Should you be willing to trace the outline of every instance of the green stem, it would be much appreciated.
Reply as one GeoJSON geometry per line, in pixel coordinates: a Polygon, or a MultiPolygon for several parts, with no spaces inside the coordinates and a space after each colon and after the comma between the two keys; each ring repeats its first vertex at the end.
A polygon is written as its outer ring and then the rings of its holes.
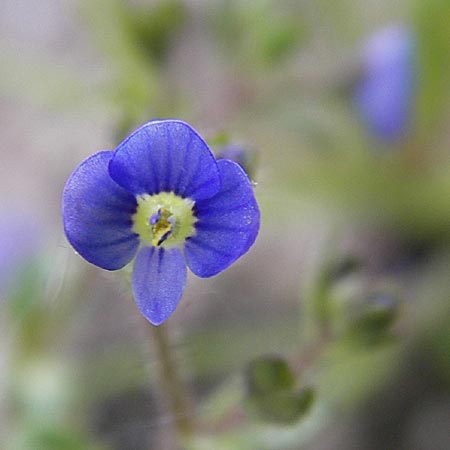
{"type": "Polygon", "coordinates": [[[151,326],[153,337],[158,355],[160,366],[160,370],[161,382],[164,388],[165,394],[167,399],[168,407],[173,418],[175,428],[179,442],[185,440],[191,435],[193,428],[185,394],[176,367],[169,341],[169,337],[166,326],[151,326]]]}

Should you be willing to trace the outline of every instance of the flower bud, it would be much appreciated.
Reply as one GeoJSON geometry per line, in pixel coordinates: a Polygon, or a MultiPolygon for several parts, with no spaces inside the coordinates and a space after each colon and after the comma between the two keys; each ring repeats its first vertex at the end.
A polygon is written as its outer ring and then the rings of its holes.
{"type": "Polygon", "coordinates": [[[395,142],[405,137],[410,130],[413,113],[413,107],[415,92],[415,45],[413,33],[405,26],[401,25],[393,25],[375,32],[363,45],[361,58],[362,72],[355,88],[354,102],[359,115],[369,132],[379,140],[386,143],[395,142]]]}

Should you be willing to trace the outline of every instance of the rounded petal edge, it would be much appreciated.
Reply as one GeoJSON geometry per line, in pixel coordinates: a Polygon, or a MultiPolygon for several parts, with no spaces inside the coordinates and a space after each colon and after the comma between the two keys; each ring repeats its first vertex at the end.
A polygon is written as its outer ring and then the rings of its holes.
{"type": "Polygon", "coordinates": [[[182,296],[185,286],[187,273],[186,266],[183,255],[179,249],[164,250],[163,248],[145,247],[139,251],[134,263],[132,278],[132,288],[134,297],[137,305],[142,315],[151,323],[156,326],[160,325],[166,321],[172,314],[175,310],[182,296]]]}
{"type": "Polygon", "coordinates": [[[138,237],[132,230],[132,218],[137,206],[135,197],[116,184],[109,175],[108,165],[113,153],[112,151],[100,151],[84,160],[71,174],[64,187],[62,197],[62,212],[64,231],[69,242],[78,253],[89,262],[107,270],[116,270],[122,268],[135,256],[139,243],[138,237]]]}
{"type": "Polygon", "coordinates": [[[194,274],[201,277],[208,277],[213,276],[224,270],[248,251],[253,244],[259,231],[260,223],[260,211],[254,195],[252,184],[244,171],[238,164],[228,160],[220,160],[218,163],[222,178],[222,190],[212,198],[196,203],[195,212],[198,220],[195,225],[197,234],[187,240],[185,246],[185,254],[188,265],[194,274]]]}
{"type": "Polygon", "coordinates": [[[183,197],[188,197],[194,200],[200,200],[211,197],[220,190],[220,176],[215,158],[205,141],[201,137],[189,124],[180,120],[167,119],[151,121],[143,125],[122,142],[116,149],[109,166],[110,175],[120,186],[136,195],[147,194],[152,195],[161,192],[173,192],[183,197]]]}

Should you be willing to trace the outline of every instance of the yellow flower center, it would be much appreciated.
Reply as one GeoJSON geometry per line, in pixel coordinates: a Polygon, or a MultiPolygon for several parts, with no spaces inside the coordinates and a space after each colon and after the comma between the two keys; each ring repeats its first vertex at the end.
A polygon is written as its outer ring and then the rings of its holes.
{"type": "Polygon", "coordinates": [[[133,231],[138,234],[142,242],[157,247],[171,248],[182,245],[187,238],[195,235],[195,226],[196,218],[193,212],[194,201],[180,197],[172,192],[163,192],[153,195],[145,194],[137,196],[137,201],[138,205],[136,213],[132,216],[133,224],[133,231]]]}

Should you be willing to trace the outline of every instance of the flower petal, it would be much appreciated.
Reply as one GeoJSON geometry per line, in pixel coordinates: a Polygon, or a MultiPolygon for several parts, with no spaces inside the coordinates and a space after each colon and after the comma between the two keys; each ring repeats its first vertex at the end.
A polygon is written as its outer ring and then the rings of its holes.
{"type": "Polygon", "coordinates": [[[260,214],[254,195],[252,186],[246,174],[238,164],[228,160],[219,160],[218,164],[222,179],[222,189],[215,197],[195,203],[195,212],[198,220],[195,225],[197,234],[187,240],[185,246],[185,254],[188,265],[195,274],[201,277],[207,277],[212,276],[220,272],[249,250],[255,240],[259,230],[260,214]]]}
{"type": "Polygon", "coordinates": [[[166,321],[176,308],[181,298],[186,282],[186,266],[183,255],[179,249],[175,248],[168,250],[162,248],[148,247],[144,247],[139,252],[134,263],[132,279],[132,288],[136,303],[143,316],[154,325],[159,325],[166,321]]]}
{"type": "Polygon", "coordinates": [[[136,210],[137,204],[135,197],[116,184],[109,175],[108,165],[113,153],[112,151],[102,151],[93,155],[81,163],[68,179],[64,188],[62,199],[62,210],[65,233],[69,241],[76,251],[89,262],[108,270],[117,270],[126,265],[134,256],[139,244],[138,236],[132,230],[132,216],[136,210]]]}
{"type": "Polygon", "coordinates": [[[177,120],[163,120],[149,122],[141,127],[119,145],[115,151],[109,167],[111,177],[120,185],[127,190],[135,194],[153,194],[165,191],[172,191],[181,196],[199,200],[211,197],[219,191],[220,185],[220,177],[215,159],[205,142],[188,124],[177,120]]]}

